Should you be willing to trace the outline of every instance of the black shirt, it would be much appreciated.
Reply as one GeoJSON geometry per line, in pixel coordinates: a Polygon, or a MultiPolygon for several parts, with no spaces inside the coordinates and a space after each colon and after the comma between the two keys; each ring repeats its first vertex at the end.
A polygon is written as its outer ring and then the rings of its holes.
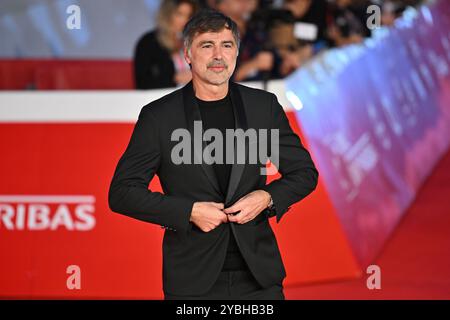
{"type": "MultiPolygon", "coordinates": [[[[231,172],[232,164],[226,164],[225,141],[226,129],[234,129],[235,127],[233,108],[229,92],[226,97],[222,99],[214,101],[204,101],[197,98],[202,120],[203,130],[214,128],[221,131],[223,139],[223,159],[222,164],[212,163],[217,177],[222,194],[224,203],[225,199],[231,172]]],[[[230,228],[230,235],[226,259],[222,270],[238,270],[247,269],[247,266],[237,245],[234,235],[230,228]]]]}

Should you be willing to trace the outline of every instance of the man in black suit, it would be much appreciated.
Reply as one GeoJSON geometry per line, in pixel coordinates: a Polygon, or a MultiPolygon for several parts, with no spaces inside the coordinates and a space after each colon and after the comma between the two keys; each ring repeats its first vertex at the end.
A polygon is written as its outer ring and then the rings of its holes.
{"type": "Polygon", "coordinates": [[[192,18],[184,28],[185,58],[191,67],[193,79],[189,84],[143,107],[126,150],[118,163],[109,191],[109,205],[111,210],[143,221],[160,225],[166,228],[163,241],[163,288],[166,299],[284,299],[282,282],[286,275],[277,243],[269,222],[269,217],[276,217],[277,223],[291,206],[311,193],[317,185],[318,173],[307,150],[303,147],[299,138],[291,129],[284,111],[273,94],[260,90],[229,82],[235,67],[239,43],[239,35],[236,24],[229,18],[216,11],[203,11],[192,18]],[[255,157],[253,146],[264,140],[271,157],[282,177],[266,185],[264,156],[259,162],[249,161],[255,157]],[[148,190],[148,186],[155,173],[159,176],[164,194],[148,190]],[[270,138],[253,141],[249,130],[260,133],[275,132],[270,138]],[[208,131],[227,137],[229,132],[235,133],[233,141],[224,143],[216,134],[213,138],[205,136],[208,131]],[[198,140],[199,123],[205,134],[198,140]],[[242,149],[244,157],[238,160],[242,149]],[[188,147],[179,149],[181,144],[188,147]],[[219,154],[226,155],[220,160],[219,154]]]}

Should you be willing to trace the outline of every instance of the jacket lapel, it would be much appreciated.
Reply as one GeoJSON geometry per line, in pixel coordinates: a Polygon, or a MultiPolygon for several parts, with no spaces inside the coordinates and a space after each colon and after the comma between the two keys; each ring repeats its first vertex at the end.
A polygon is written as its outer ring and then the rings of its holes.
{"type": "MultiPolygon", "coordinates": [[[[233,203],[230,203],[236,191],[240,181],[242,175],[245,168],[245,164],[248,160],[248,146],[247,141],[244,149],[245,151],[245,160],[244,164],[238,164],[236,160],[237,148],[235,140],[235,158],[232,167],[226,195],[225,200],[225,207],[229,206],[233,203]]],[[[230,90],[235,120],[235,129],[241,129],[245,132],[248,128],[247,120],[246,116],[243,102],[238,86],[234,83],[230,81],[230,90]]]]}
{"type": "Polygon", "coordinates": [[[209,181],[213,187],[219,194],[221,193],[219,185],[213,166],[204,163],[203,158],[203,151],[206,147],[206,141],[203,141],[203,132],[201,132],[202,147],[197,149],[194,145],[194,121],[201,121],[201,116],[199,107],[196,100],[193,88],[192,81],[185,85],[182,90],[183,92],[183,99],[186,118],[187,123],[187,127],[189,131],[192,138],[191,145],[193,152],[194,159],[194,163],[201,163],[201,166],[209,181]]]}

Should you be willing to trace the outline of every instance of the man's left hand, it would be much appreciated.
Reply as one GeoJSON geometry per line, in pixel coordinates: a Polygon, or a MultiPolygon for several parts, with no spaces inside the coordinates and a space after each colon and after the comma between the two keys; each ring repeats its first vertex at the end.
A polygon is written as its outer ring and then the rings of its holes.
{"type": "Polygon", "coordinates": [[[230,207],[223,210],[228,216],[228,220],[239,224],[243,224],[248,222],[252,220],[265,209],[268,207],[271,197],[269,193],[263,190],[256,190],[246,195],[240,199],[230,207]]]}

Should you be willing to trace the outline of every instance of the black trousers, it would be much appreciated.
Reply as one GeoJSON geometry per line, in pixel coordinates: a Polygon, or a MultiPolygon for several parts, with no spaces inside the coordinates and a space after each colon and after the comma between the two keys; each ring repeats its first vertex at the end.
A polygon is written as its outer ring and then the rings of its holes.
{"type": "Polygon", "coordinates": [[[249,270],[238,270],[236,271],[222,271],[212,288],[205,294],[198,296],[179,296],[167,294],[165,292],[165,300],[243,300],[285,300],[282,284],[278,284],[268,288],[262,288],[253,276],[249,270]]]}

